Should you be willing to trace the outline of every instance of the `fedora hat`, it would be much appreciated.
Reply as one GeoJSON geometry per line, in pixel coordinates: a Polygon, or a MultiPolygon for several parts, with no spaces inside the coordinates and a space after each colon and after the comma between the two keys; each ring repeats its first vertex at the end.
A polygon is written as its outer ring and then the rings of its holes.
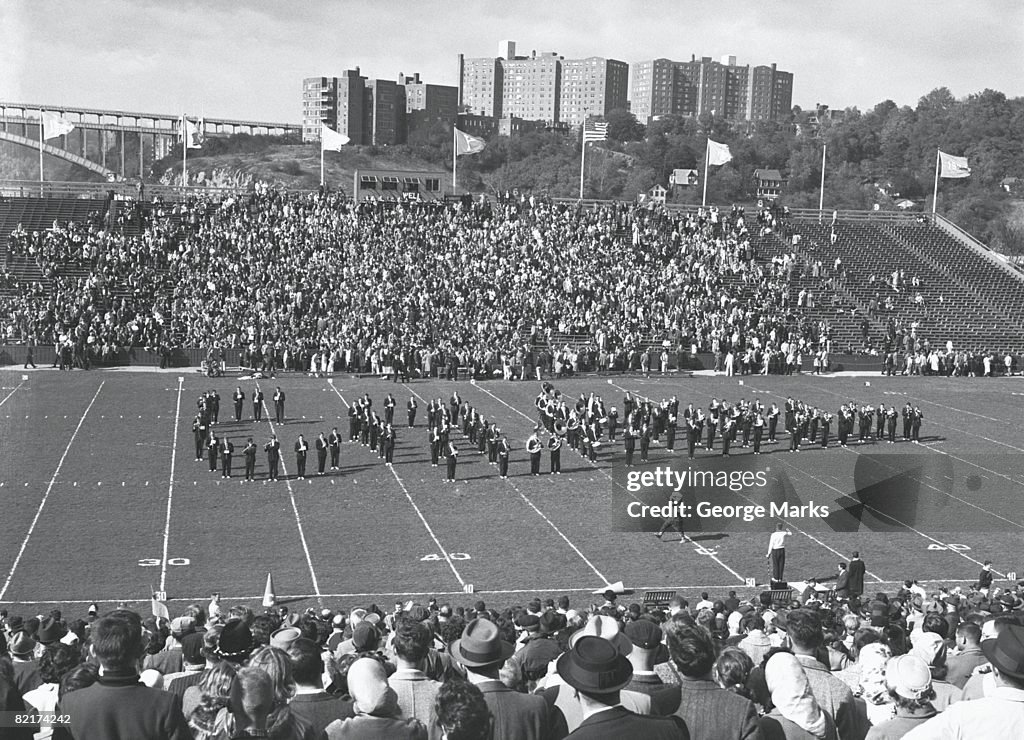
{"type": "Polygon", "coordinates": [[[36,647],[37,643],[30,635],[23,631],[19,631],[12,636],[9,646],[10,653],[17,657],[29,656],[33,653],[36,647]]]}
{"type": "Polygon", "coordinates": [[[584,636],[577,641],[570,651],[563,654],[556,662],[556,668],[559,675],[566,684],[582,692],[590,694],[605,694],[619,691],[630,683],[633,671],[631,663],[614,645],[611,641],[594,636],[584,636]]]}
{"type": "Polygon", "coordinates": [[[448,648],[449,655],[456,661],[467,667],[483,667],[504,662],[514,653],[514,646],[501,639],[497,626],[487,619],[479,618],[469,622],[463,630],[462,637],[452,642],[448,648]]]}
{"type": "Polygon", "coordinates": [[[1018,679],[1024,679],[1024,626],[1014,625],[1005,625],[997,638],[983,641],[981,646],[984,654],[989,661],[1000,673],[1018,679]]]}
{"type": "Polygon", "coordinates": [[[68,631],[61,622],[51,617],[46,617],[42,622],[39,629],[36,634],[36,639],[42,644],[47,645],[58,642],[68,631]]]}
{"type": "Polygon", "coordinates": [[[595,615],[589,619],[582,629],[574,633],[569,640],[570,650],[582,638],[590,636],[599,637],[612,643],[623,656],[628,656],[632,651],[633,645],[629,638],[622,632],[618,621],[611,617],[600,615],[595,615]]]}
{"type": "Polygon", "coordinates": [[[231,662],[240,662],[248,658],[254,646],[252,633],[241,619],[228,621],[221,630],[217,646],[213,652],[216,657],[231,662]]]}

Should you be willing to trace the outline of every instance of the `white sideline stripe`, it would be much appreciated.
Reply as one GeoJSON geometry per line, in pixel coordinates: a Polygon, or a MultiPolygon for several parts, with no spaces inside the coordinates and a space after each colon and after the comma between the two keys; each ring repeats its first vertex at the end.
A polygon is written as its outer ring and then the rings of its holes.
{"type": "Polygon", "coordinates": [[[3,586],[0,590],[0,600],[2,600],[10,584],[40,517],[53,487],[71,447],[106,381],[101,381],[94,395],[82,415],[66,447],[50,480],[43,497],[8,574],[3,586]]]}
{"type": "MultiPolygon", "coordinates": [[[[378,599],[390,596],[469,596],[462,591],[436,591],[423,590],[417,591],[367,592],[277,595],[278,600],[294,600],[314,598],[334,599],[349,598],[363,598],[378,599]]],[[[84,599],[36,600],[0,601],[4,605],[67,604],[118,603],[149,602],[149,595],[145,597],[133,598],[116,597],[112,598],[84,599]]],[[[638,591],[696,591],[735,588],[736,584],[713,584],[711,585],[626,585],[627,590],[638,591]]],[[[473,593],[494,595],[519,594],[592,593],[594,589],[574,586],[564,588],[480,590],[473,593]]],[[[952,579],[918,580],[919,584],[954,584],[965,583],[972,584],[978,581],[974,579],[952,579]]],[[[221,596],[221,601],[258,601],[263,598],[263,594],[251,596],[221,596]]],[[[184,602],[204,602],[209,599],[209,593],[200,596],[176,597],[170,600],[184,602]]],[[[879,585],[902,585],[904,580],[882,580],[879,585]]],[[[760,584],[755,588],[767,590],[767,585],[760,584]]]]}
{"type": "Polygon", "coordinates": [[[22,381],[9,392],[0,402],[0,406],[4,405],[19,389],[21,389],[24,384],[24,381],[22,381]]]}
{"type": "Polygon", "coordinates": [[[558,534],[601,580],[603,585],[607,585],[611,583],[593,564],[565,534],[538,508],[533,503],[511,480],[506,479],[505,482],[512,487],[521,498],[558,534]]]}
{"type": "MultiPolygon", "coordinates": [[[[466,583],[454,564],[448,551],[442,544],[418,506],[413,499],[404,483],[392,466],[388,468],[398,483],[407,499],[421,521],[428,533],[439,549],[449,567],[461,586],[465,587],[466,583]]],[[[351,408],[351,406],[340,392],[334,387],[333,382],[329,382],[329,386],[344,404],[347,408],[351,408]]]]}
{"type": "MultiPolygon", "coordinates": [[[[849,557],[833,548],[811,534],[792,523],[792,521],[783,517],[776,517],[801,534],[825,549],[845,560],[849,560],[849,557]]],[[[865,573],[874,579],[879,583],[884,582],[879,576],[870,571],[865,570],[865,573]]],[[[756,504],[756,502],[748,497],[738,492],[734,492],[738,496],[752,504],[756,504]]],[[[651,398],[637,392],[633,392],[639,397],[644,400],[651,401],[651,398]]],[[[612,386],[624,392],[628,390],[612,383],[612,386]]]]}
{"type": "MultiPolygon", "coordinates": [[[[285,476],[285,481],[294,515],[300,539],[305,556],[316,598],[322,606],[322,598],[315,571],[312,562],[310,552],[297,506],[291,482],[288,476],[284,460],[286,455],[282,454],[280,458],[281,469],[285,476]]],[[[261,404],[267,414],[267,418],[272,434],[276,434],[270,415],[269,408],[265,400],[261,404]]],[[[255,383],[258,390],[259,384],[255,383]]]]}
{"type": "MultiPolygon", "coordinates": [[[[474,382],[473,386],[501,403],[536,426],[536,421],[517,409],[513,407],[497,396],[474,382]]],[[[742,583],[746,582],[742,575],[725,563],[716,555],[711,554],[705,555],[729,572],[742,583]]],[[[602,468],[585,456],[585,459],[597,470],[614,484],[625,490],[616,480],[602,468]]],[[[701,548],[689,538],[686,539],[695,546],[695,551],[701,548]]]]}
{"type": "Polygon", "coordinates": [[[165,592],[167,567],[170,525],[174,486],[174,479],[178,438],[178,430],[180,415],[181,400],[183,388],[183,377],[179,376],[177,392],[177,400],[173,432],[173,439],[171,449],[171,466],[168,487],[168,494],[163,535],[162,564],[159,591],[165,592]]]}

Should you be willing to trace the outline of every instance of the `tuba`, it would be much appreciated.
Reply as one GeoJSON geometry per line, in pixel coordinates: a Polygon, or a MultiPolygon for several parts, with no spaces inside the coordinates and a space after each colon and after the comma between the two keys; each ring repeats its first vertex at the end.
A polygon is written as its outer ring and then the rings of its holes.
{"type": "Polygon", "coordinates": [[[560,437],[565,437],[567,430],[567,426],[564,420],[558,419],[560,420],[556,420],[553,426],[554,434],[560,437]]]}

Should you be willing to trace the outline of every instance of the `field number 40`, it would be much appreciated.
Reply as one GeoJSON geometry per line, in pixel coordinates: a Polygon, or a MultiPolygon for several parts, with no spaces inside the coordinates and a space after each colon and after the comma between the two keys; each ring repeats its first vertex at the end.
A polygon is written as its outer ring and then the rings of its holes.
{"type": "MultiPolygon", "coordinates": [[[[453,552],[448,554],[448,558],[452,560],[467,560],[472,558],[468,553],[453,552]]],[[[444,559],[442,556],[435,553],[431,553],[421,558],[421,561],[440,561],[444,559]]]]}
{"type": "MultiPolygon", "coordinates": [[[[161,559],[156,558],[144,558],[138,560],[138,565],[142,567],[159,567],[163,562],[161,559]]],[[[190,565],[190,559],[186,558],[170,558],[165,562],[171,566],[185,566],[190,565]]]]}

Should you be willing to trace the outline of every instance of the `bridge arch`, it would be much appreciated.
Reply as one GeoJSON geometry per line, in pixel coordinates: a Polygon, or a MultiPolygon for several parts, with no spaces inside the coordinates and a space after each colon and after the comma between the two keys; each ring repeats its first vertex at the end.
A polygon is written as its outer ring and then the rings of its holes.
{"type": "MultiPolygon", "coordinates": [[[[116,173],[109,169],[88,159],[59,148],[43,143],[42,148],[44,153],[67,161],[94,172],[102,175],[108,179],[116,179],[116,173]]],[[[38,151],[40,146],[39,141],[5,131],[0,131],[0,141],[8,141],[38,151]]]]}

